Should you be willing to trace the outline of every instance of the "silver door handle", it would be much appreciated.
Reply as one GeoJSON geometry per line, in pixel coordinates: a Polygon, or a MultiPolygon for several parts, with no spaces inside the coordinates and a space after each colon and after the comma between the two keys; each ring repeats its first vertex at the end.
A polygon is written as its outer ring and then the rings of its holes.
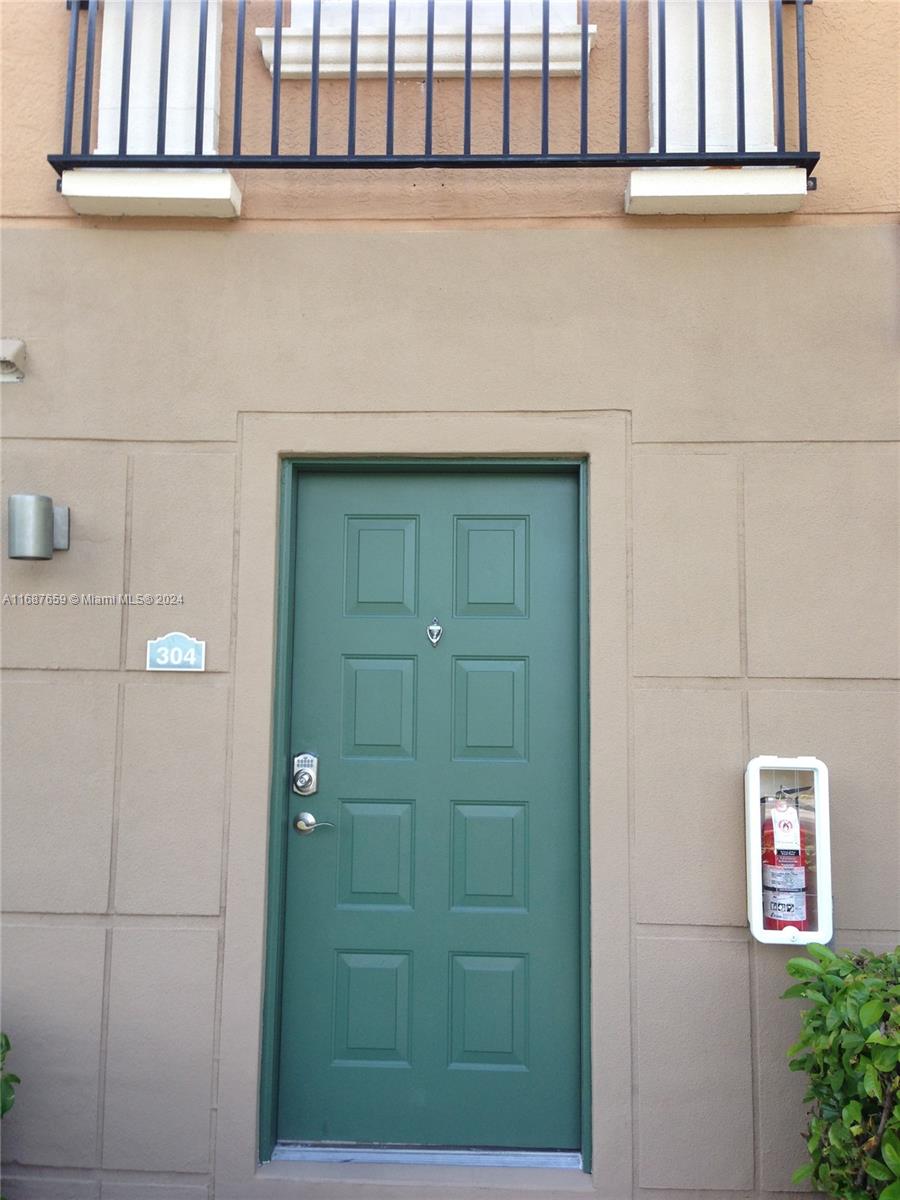
{"type": "Polygon", "coordinates": [[[301,834],[306,835],[314,833],[317,829],[327,827],[335,828],[335,823],[324,821],[318,821],[312,813],[306,812],[299,813],[294,822],[295,829],[301,834]]]}

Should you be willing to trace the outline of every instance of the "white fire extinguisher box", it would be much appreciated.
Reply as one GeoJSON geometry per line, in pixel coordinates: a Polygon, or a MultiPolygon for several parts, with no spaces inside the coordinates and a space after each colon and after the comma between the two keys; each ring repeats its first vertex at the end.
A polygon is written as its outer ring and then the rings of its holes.
{"type": "Polygon", "coordinates": [[[747,876],[749,925],[754,938],[765,943],[804,944],[811,942],[828,943],[833,935],[829,809],[828,770],[824,762],[812,757],[758,756],[748,763],[745,777],[747,876]]]}

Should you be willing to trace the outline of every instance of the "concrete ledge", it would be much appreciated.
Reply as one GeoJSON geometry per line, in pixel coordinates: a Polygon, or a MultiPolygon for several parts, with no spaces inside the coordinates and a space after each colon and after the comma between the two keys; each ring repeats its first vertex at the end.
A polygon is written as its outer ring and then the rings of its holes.
{"type": "Polygon", "coordinates": [[[75,211],[83,215],[200,217],[224,219],[239,217],[241,209],[241,193],[230,171],[208,169],[182,170],[99,169],[82,168],[62,172],[62,193],[75,211]]]}
{"type": "Polygon", "coordinates": [[[631,171],[626,190],[625,212],[638,215],[671,214],[741,214],[790,212],[799,209],[807,193],[807,177],[804,168],[776,166],[772,167],[712,168],[642,168],[631,171]]]}

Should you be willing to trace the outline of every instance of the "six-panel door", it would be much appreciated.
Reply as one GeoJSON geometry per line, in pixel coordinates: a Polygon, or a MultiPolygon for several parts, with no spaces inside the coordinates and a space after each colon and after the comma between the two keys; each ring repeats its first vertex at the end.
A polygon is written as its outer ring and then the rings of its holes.
{"type": "Polygon", "coordinates": [[[305,808],[336,827],[289,835],[277,1125],[279,1141],[573,1149],[580,1145],[577,595],[577,479],[566,472],[431,471],[427,472],[302,472],[298,503],[291,750],[319,755],[319,791],[310,798],[294,797],[292,816],[305,808]],[[426,633],[433,620],[443,628],[436,646],[426,633]]]}

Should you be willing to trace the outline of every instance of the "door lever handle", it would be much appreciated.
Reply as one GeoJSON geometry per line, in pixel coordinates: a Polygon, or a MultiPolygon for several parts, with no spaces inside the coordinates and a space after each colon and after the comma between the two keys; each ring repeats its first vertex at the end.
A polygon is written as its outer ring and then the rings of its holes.
{"type": "Polygon", "coordinates": [[[294,828],[301,834],[306,835],[314,833],[317,829],[326,827],[335,828],[335,823],[324,821],[317,821],[316,817],[311,813],[307,812],[300,812],[294,821],[294,828]]]}

